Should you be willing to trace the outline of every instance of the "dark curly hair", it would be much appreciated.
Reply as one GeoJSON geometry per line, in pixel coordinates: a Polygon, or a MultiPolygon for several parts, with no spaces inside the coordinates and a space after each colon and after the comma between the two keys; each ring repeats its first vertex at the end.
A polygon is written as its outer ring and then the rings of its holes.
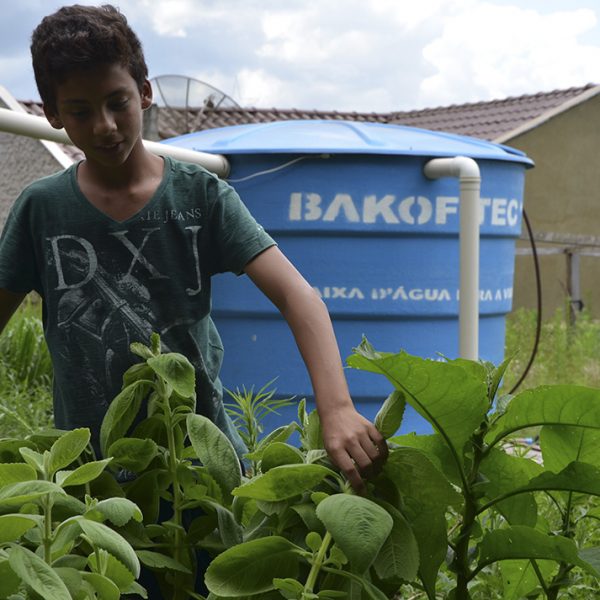
{"type": "Polygon", "coordinates": [[[126,67],[141,91],[148,74],[148,70],[144,57],[141,42],[128,24],[124,15],[114,6],[107,4],[100,6],[90,6],[76,5],[62,7],[54,13],[45,17],[33,32],[31,42],[32,63],[36,82],[42,102],[51,111],[56,112],[55,85],[64,82],[73,71],[86,71],[100,64],[119,64],[126,67]]]}

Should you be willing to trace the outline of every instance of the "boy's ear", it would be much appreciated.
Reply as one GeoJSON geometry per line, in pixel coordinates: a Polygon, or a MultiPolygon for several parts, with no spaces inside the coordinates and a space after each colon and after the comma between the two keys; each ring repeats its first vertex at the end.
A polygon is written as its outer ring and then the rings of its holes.
{"type": "Polygon", "coordinates": [[[151,84],[149,80],[145,80],[142,88],[141,93],[142,109],[144,110],[148,108],[152,105],[152,101],[153,97],[152,88],[151,84]]]}
{"type": "Polygon", "coordinates": [[[56,113],[57,112],[51,111],[44,103],[43,110],[46,118],[53,128],[58,129],[62,129],[63,127],[62,121],[56,113]]]}

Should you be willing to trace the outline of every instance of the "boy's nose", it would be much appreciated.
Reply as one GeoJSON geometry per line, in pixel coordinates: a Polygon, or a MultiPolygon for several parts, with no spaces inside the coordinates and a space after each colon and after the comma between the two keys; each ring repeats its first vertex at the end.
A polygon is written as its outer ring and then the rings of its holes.
{"type": "Polygon", "coordinates": [[[94,135],[103,135],[111,132],[116,129],[116,125],[114,117],[107,111],[101,111],[97,116],[94,122],[94,135]]]}

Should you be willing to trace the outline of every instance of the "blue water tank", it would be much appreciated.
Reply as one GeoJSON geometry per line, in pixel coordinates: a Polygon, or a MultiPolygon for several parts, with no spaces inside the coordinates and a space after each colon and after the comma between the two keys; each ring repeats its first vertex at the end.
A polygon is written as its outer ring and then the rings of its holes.
{"type": "MultiPolygon", "coordinates": [[[[404,351],[424,357],[458,356],[459,217],[459,180],[451,178],[431,180],[424,175],[424,165],[432,158],[466,156],[476,160],[481,171],[480,357],[498,364],[504,358],[505,318],[512,305],[515,239],[520,236],[525,170],[534,163],[520,151],[477,139],[394,125],[327,120],[297,120],[226,127],[198,132],[164,141],[185,148],[226,155],[232,168],[228,181],[237,189],[245,204],[324,300],[331,314],[342,357],[347,357],[365,335],[378,351],[404,351]]],[[[247,279],[224,274],[213,281],[213,315],[226,349],[221,379],[228,389],[244,386],[257,389],[275,377],[278,396],[312,397],[310,382],[292,336],[276,309],[247,279]]],[[[347,369],[347,378],[355,404],[365,416],[372,418],[392,387],[384,377],[347,369]]],[[[408,411],[401,431],[428,431],[430,426],[415,413],[408,411]]],[[[270,420],[268,427],[288,421],[295,415],[293,410],[270,420]]]]}

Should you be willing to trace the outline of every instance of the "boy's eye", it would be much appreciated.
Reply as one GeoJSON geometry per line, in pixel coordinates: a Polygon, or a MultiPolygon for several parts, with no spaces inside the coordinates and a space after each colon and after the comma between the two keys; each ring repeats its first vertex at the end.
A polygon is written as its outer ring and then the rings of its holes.
{"type": "Polygon", "coordinates": [[[111,109],[115,110],[119,110],[123,109],[127,106],[128,102],[128,99],[121,99],[110,104],[111,109]]]}

